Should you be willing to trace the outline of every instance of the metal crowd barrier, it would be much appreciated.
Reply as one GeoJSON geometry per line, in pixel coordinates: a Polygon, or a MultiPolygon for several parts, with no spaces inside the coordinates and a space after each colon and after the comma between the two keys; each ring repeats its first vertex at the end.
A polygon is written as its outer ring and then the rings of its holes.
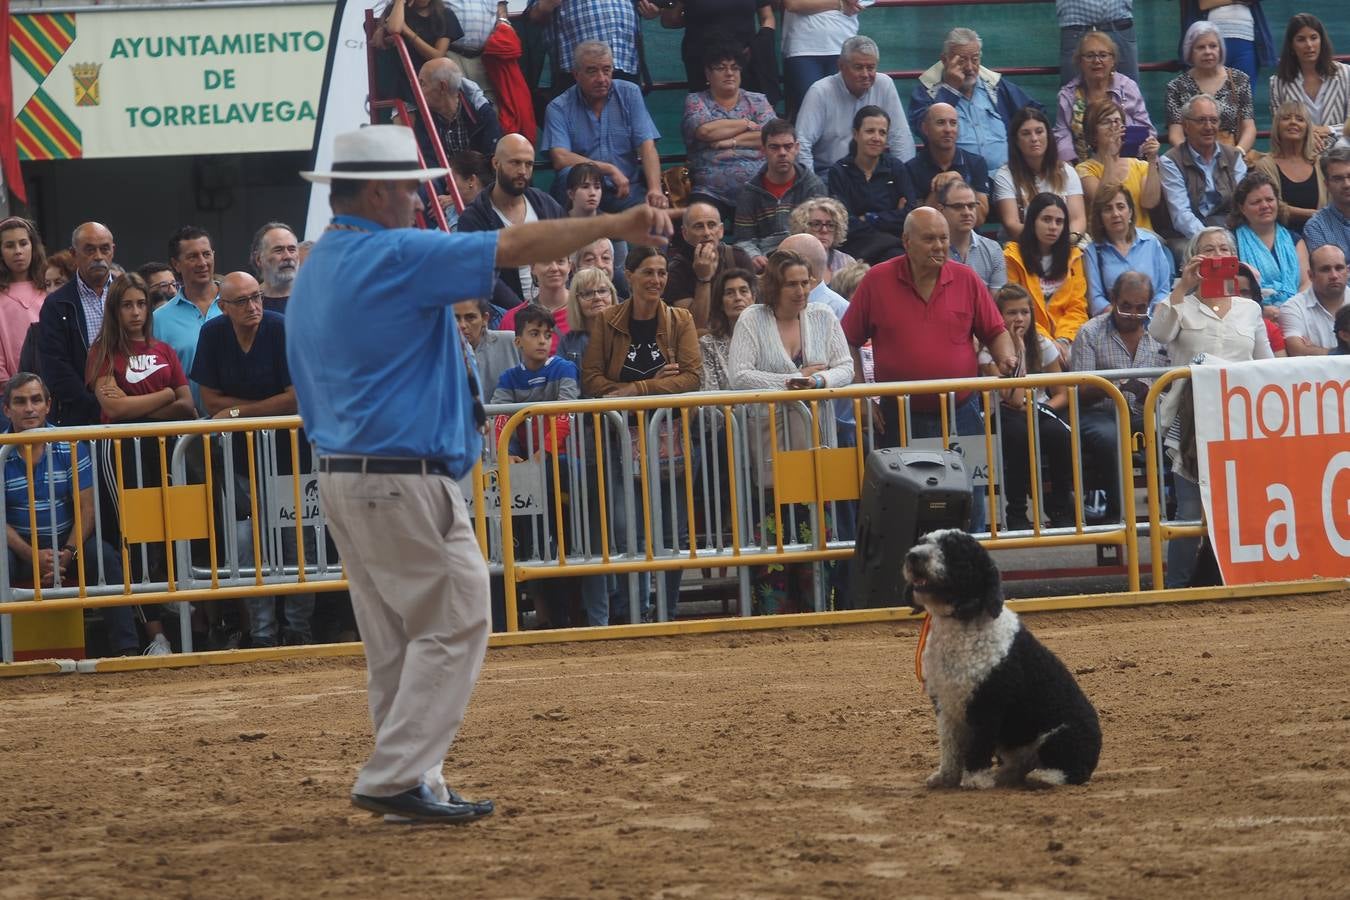
{"type": "MultiPolygon", "coordinates": [[[[853,386],[833,390],[708,393],[491,407],[488,414],[505,418],[499,439],[486,441],[485,458],[463,484],[489,571],[502,579],[507,631],[519,629],[519,591],[558,577],[585,579],[631,622],[671,619],[678,596],[679,571],[734,569],[737,616],[752,615],[755,568],[810,564],[807,612],[838,606],[827,567],[853,556],[853,536],[847,525],[859,499],[866,455],[876,444],[873,427],[878,403],[899,403],[900,444],[914,446],[911,400],[940,396],[940,433],[928,446],[954,443],[953,392],[977,391],[985,418],[983,434],[962,436],[961,444],[980,476],[988,545],[995,549],[1067,545],[1123,546],[1129,589],[1138,590],[1140,579],[1128,405],[1113,381],[1156,376],[1164,371],[1126,371],[853,386]],[[1026,392],[1057,385],[1068,386],[1074,508],[1073,527],[1044,528],[1039,422],[1027,403],[1031,531],[1009,531],[1003,526],[1001,487],[1007,478],[999,435],[1003,415],[995,391],[1013,389],[1026,392]],[[1119,520],[1095,526],[1084,522],[1079,388],[1100,388],[1116,419],[1119,520]],[[519,436],[522,461],[509,461],[512,434],[519,436]],[[843,428],[836,416],[851,406],[852,424],[843,428]],[[561,453],[541,452],[545,439],[561,453]]],[[[313,465],[304,465],[298,418],[281,418],[49,429],[0,437],[0,465],[33,444],[62,441],[105,446],[118,474],[116,485],[94,464],[93,503],[114,486],[121,511],[121,540],[108,549],[121,562],[122,581],[107,578],[104,515],[94,515],[100,553],[77,561],[73,581],[41,586],[0,561],[0,598],[8,614],[159,603],[177,604],[182,647],[191,649],[190,602],[343,590],[348,585],[330,548],[313,465]]],[[[1157,485],[1150,480],[1150,519],[1156,583],[1161,535],[1191,533],[1160,522],[1157,485]]],[[[9,614],[0,616],[5,661],[12,660],[9,614]]],[[[36,485],[30,489],[29,518],[36,523],[36,485]]],[[[1153,467],[1157,441],[1148,436],[1148,456],[1153,467]]]]}

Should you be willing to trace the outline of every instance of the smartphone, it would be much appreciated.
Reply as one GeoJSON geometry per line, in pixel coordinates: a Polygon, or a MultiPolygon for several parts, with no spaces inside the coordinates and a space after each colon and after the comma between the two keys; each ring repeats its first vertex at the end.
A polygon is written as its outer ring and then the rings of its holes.
{"type": "Polygon", "coordinates": [[[814,387],[813,379],[807,376],[798,376],[789,379],[788,385],[790,389],[806,389],[814,387]]]}
{"type": "Polygon", "coordinates": [[[1120,155],[1121,158],[1139,158],[1141,145],[1149,138],[1149,127],[1140,125],[1125,125],[1120,155]]]}
{"type": "Polygon", "coordinates": [[[1198,295],[1202,298],[1214,298],[1232,296],[1237,293],[1238,258],[1233,256],[1202,258],[1199,267],[1200,286],[1198,295]]]}

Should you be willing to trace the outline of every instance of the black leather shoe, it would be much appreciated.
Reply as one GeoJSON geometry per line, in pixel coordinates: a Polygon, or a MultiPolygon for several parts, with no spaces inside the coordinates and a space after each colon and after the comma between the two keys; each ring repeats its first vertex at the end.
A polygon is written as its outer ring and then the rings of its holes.
{"type": "Polygon", "coordinates": [[[440,802],[425,784],[390,797],[377,797],[352,793],[351,800],[353,805],[373,813],[394,817],[392,821],[456,824],[469,822],[491,814],[495,808],[491,801],[469,802],[461,801],[455,793],[449,802],[440,802]]]}

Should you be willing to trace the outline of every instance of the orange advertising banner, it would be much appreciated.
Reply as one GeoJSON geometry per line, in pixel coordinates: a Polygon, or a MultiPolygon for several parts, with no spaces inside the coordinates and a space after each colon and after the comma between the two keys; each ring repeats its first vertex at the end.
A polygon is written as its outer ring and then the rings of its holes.
{"type": "Polygon", "coordinates": [[[1197,460],[1208,531],[1226,585],[1350,576],[1350,356],[1328,356],[1265,360],[1223,366],[1192,366],[1195,409],[1212,412],[1196,415],[1197,460]]]}

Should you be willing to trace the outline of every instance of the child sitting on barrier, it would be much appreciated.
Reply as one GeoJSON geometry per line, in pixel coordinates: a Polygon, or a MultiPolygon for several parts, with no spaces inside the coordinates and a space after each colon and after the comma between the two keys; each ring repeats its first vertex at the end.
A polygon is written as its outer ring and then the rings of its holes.
{"type": "MultiPolygon", "coordinates": [[[[516,309],[514,322],[515,342],[522,362],[502,373],[492,394],[491,404],[527,403],[580,399],[579,380],[576,365],[551,353],[554,337],[554,315],[538,304],[530,304],[516,309]]],[[[555,488],[549,455],[566,456],[571,424],[570,416],[564,415],[531,417],[515,429],[508,442],[507,453],[510,465],[537,461],[543,463],[546,503],[532,515],[513,515],[513,529],[518,559],[527,560],[537,555],[551,554],[552,528],[537,528],[536,519],[541,515],[553,523],[555,488]],[[543,533],[536,541],[536,530],[543,533]]],[[[568,624],[568,594],[551,580],[542,583],[532,591],[536,598],[543,594],[547,603],[535,602],[535,609],[541,625],[545,622],[559,628],[568,624]]],[[[499,438],[509,416],[497,416],[494,434],[499,438]]]]}
{"type": "MultiPolygon", "coordinates": [[[[1040,463],[1047,459],[1050,464],[1051,490],[1041,503],[1042,511],[1049,516],[1051,527],[1073,527],[1071,446],[1069,428],[1058,415],[1068,404],[1067,390],[1061,386],[1036,390],[1034,397],[1039,449],[1036,478],[1040,479],[1040,463]]],[[[1006,528],[1010,530],[1030,530],[1026,504],[1031,480],[1030,443],[1026,413],[1027,396],[1023,388],[1002,391],[999,427],[1004,464],[1002,470],[1006,508],[1006,528]]],[[[1019,284],[1007,284],[994,297],[1013,340],[1019,363],[1013,378],[1032,374],[1061,372],[1060,355],[1054,344],[1032,326],[1032,301],[1029,292],[1019,284]]],[[[982,374],[1000,375],[987,350],[982,350],[979,358],[982,374]]]]}

